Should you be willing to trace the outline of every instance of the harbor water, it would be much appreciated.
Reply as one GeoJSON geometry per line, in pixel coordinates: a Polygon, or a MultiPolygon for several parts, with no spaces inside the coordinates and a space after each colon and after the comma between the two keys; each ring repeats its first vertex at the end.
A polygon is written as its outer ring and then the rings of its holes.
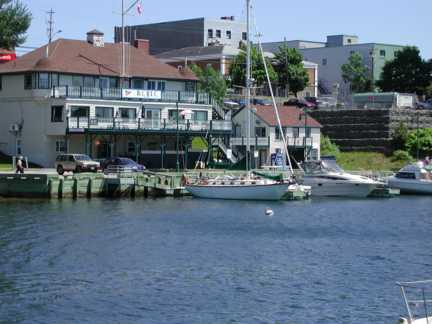
{"type": "Polygon", "coordinates": [[[118,200],[0,200],[0,323],[309,323],[394,323],[405,310],[396,281],[432,279],[432,258],[430,236],[432,229],[432,197],[400,197],[391,199],[348,200],[344,199],[316,199],[309,201],[259,202],[224,201],[181,198],[118,200]],[[275,212],[272,217],[264,215],[267,206],[275,212]]]}

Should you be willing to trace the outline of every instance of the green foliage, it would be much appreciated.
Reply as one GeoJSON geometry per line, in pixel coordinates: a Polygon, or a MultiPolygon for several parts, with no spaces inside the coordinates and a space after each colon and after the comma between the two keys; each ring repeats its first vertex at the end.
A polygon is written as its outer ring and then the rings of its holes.
{"type": "Polygon", "coordinates": [[[391,157],[391,159],[393,162],[400,161],[406,163],[408,163],[412,161],[413,160],[409,152],[402,150],[396,150],[391,157]]]}
{"type": "Polygon", "coordinates": [[[298,50],[294,48],[290,48],[285,45],[280,46],[278,51],[275,55],[275,70],[277,74],[279,85],[285,88],[289,88],[290,92],[297,96],[297,93],[305,89],[309,81],[309,77],[305,68],[304,67],[302,62],[303,60],[302,56],[298,50]]]}
{"type": "Polygon", "coordinates": [[[430,85],[432,81],[432,61],[427,62],[421,58],[418,48],[414,47],[404,47],[403,50],[395,53],[395,59],[386,63],[383,68],[380,80],[377,82],[377,86],[383,91],[391,91],[411,93],[415,93],[419,95],[425,94],[426,90],[430,85]]]}
{"type": "Polygon", "coordinates": [[[320,141],[321,149],[321,155],[331,155],[337,157],[339,156],[340,152],[339,147],[335,144],[331,142],[330,138],[324,135],[321,135],[321,143],[320,141]]]}
{"type": "Polygon", "coordinates": [[[24,43],[26,38],[25,34],[31,23],[31,14],[25,5],[19,1],[5,0],[0,0],[0,48],[12,50],[24,43]]]}
{"type": "Polygon", "coordinates": [[[225,97],[227,91],[227,87],[226,82],[220,73],[213,69],[210,65],[203,69],[196,65],[192,65],[191,68],[192,70],[200,80],[199,85],[198,83],[199,90],[203,91],[210,94],[215,101],[220,105],[222,104],[225,97]]]}
{"type": "Polygon", "coordinates": [[[420,157],[423,157],[432,155],[432,128],[422,128],[424,129],[415,130],[410,132],[407,139],[406,146],[407,151],[413,156],[417,156],[417,146],[418,144],[419,153],[420,157]],[[418,132],[418,137],[416,136],[418,132]]]}
{"type": "Polygon", "coordinates": [[[407,126],[402,122],[400,122],[398,126],[394,131],[394,132],[392,136],[391,143],[392,150],[396,151],[397,150],[404,150],[405,148],[409,133],[407,126]]]}
{"type": "MultiPolygon", "coordinates": [[[[233,59],[229,72],[231,80],[232,86],[245,86],[246,82],[246,49],[245,45],[242,45],[240,53],[233,59]]],[[[254,45],[251,49],[251,76],[255,81],[255,86],[261,86],[267,82],[267,79],[261,53],[259,51],[254,45]]],[[[272,83],[277,80],[277,76],[275,71],[270,61],[266,58],[266,62],[269,74],[270,79],[272,83]]]]}
{"type": "Polygon", "coordinates": [[[192,149],[195,150],[199,151],[203,151],[208,149],[208,144],[206,140],[202,137],[194,137],[192,140],[192,149]]]}
{"type": "Polygon", "coordinates": [[[370,72],[363,62],[362,56],[358,53],[353,53],[349,58],[347,63],[343,64],[341,68],[343,80],[350,85],[351,91],[355,93],[371,91],[372,89],[372,83],[370,77],[370,72]]]}
{"type": "Polygon", "coordinates": [[[391,157],[386,157],[383,153],[373,152],[341,152],[337,159],[338,164],[345,170],[352,170],[359,171],[363,170],[372,171],[396,171],[400,169],[407,164],[405,161],[393,161],[391,157]]]}

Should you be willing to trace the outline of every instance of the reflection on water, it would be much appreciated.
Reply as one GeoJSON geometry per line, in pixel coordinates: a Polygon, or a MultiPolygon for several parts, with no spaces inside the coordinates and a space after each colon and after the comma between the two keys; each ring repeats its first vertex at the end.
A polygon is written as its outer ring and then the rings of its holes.
{"type": "Polygon", "coordinates": [[[432,261],[428,239],[432,228],[431,197],[402,197],[388,200],[356,200],[324,199],[302,202],[280,202],[269,205],[275,213],[271,218],[263,213],[270,203],[197,200],[191,198],[147,200],[82,200],[76,201],[0,200],[0,322],[45,323],[105,323],[110,322],[171,323],[394,323],[404,310],[395,281],[430,278],[432,261]]]}

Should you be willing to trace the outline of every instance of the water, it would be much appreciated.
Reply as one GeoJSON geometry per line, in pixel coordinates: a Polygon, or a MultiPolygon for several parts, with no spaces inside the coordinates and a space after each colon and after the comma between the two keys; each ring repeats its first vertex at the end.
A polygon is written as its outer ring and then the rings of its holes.
{"type": "Polygon", "coordinates": [[[387,200],[349,200],[327,199],[302,202],[265,203],[214,201],[192,199],[124,200],[34,201],[0,200],[0,323],[295,323],[395,323],[399,315],[405,313],[396,281],[432,278],[432,263],[430,235],[432,228],[431,197],[401,197],[387,200]],[[264,211],[269,205],[274,211],[274,217],[265,216],[264,211]]]}

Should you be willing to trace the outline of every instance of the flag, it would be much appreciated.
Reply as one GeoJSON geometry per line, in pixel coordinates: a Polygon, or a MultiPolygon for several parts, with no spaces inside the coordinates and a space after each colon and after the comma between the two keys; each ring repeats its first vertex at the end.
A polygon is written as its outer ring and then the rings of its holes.
{"type": "Polygon", "coordinates": [[[137,5],[137,11],[140,16],[142,13],[142,5],[140,1],[137,5]]]}

